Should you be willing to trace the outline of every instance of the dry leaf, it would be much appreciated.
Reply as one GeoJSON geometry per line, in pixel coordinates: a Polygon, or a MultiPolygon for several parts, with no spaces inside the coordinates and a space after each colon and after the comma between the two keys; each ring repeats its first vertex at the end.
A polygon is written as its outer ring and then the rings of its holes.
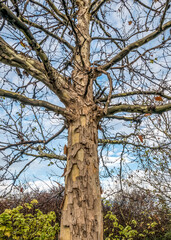
{"type": "Polygon", "coordinates": [[[68,148],[65,144],[64,149],[64,154],[67,155],[68,153],[68,148]]]}
{"type": "Polygon", "coordinates": [[[142,135],[138,135],[139,140],[143,143],[143,136],[142,135]]]}
{"type": "Polygon", "coordinates": [[[149,113],[147,113],[143,116],[150,116],[152,114],[149,113]]]}
{"type": "Polygon", "coordinates": [[[21,46],[24,46],[22,47],[26,48],[26,46],[21,40],[20,42],[21,46]]]}
{"type": "Polygon", "coordinates": [[[163,98],[160,96],[158,96],[154,98],[156,101],[163,101],[163,98]]]}
{"type": "Polygon", "coordinates": [[[99,123],[98,128],[99,130],[103,131],[103,129],[99,123]]]}
{"type": "Polygon", "coordinates": [[[132,23],[132,21],[128,21],[128,24],[131,25],[132,23]]]}

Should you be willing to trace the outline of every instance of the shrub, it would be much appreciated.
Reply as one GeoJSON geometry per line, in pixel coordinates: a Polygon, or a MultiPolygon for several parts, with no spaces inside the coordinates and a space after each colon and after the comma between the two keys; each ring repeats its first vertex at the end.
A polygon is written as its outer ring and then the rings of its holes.
{"type": "Polygon", "coordinates": [[[59,231],[59,225],[56,221],[56,216],[54,212],[52,211],[46,214],[43,214],[40,210],[35,208],[35,205],[38,203],[37,200],[32,200],[31,203],[25,203],[24,206],[18,206],[15,208],[11,209],[7,209],[1,214],[0,215],[0,239],[3,240],[54,240],[57,235],[59,231]],[[23,210],[28,212],[25,215],[23,212],[23,210]],[[32,213],[30,212],[34,212],[34,214],[32,213]]]}
{"type": "MultiPolygon", "coordinates": [[[[10,194],[4,198],[0,198],[0,214],[4,212],[6,208],[7,209],[11,209],[15,208],[20,205],[24,206],[25,203],[29,203],[33,199],[37,199],[38,203],[35,207],[42,211],[42,213],[46,214],[51,211],[54,211],[56,215],[56,222],[60,223],[61,215],[61,204],[63,200],[63,198],[64,188],[60,187],[54,187],[50,189],[47,191],[41,191],[37,188],[31,190],[33,191],[22,191],[22,193],[19,189],[23,187],[18,187],[18,192],[16,189],[15,194],[10,194]]],[[[23,208],[22,212],[25,214],[26,213],[27,213],[26,208],[23,208]]],[[[32,209],[32,213],[34,214],[33,211],[32,209]]]]}
{"type": "Polygon", "coordinates": [[[108,211],[104,218],[104,219],[108,221],[109,220],[112,225],[111,229],[110,227],[110,232],[108,232],[109,228],[107,226],[104,230],[104,233],[109,233],[104,235],[107,235],[104,240],[120,240],[120,239],[124,240],[143,239],[148,239],[148,237],[155,235],[155,228],[158,224],[156,222],[146,223],[145,230],[144,228],[143,232],[138,232],[136,229],[136,227],[138,223],[136,220],[133,220],[126,224],[126,226],[121,225],[119,222],[118,218],[110,211],[108,211]]]}
{"type": "Polygon", "coordinates": [[[160,201],[150,192],[143,191],[139,192],[134,192],[127,194],[118,194],[113,198],[109,201],[104,202],[104,239],[111,240],[121,239],[148,240],[166,240],[170,239],[170,222],[171,218],[170,205],[164,202],[164,203],[160,201]],[[125,236],[122,230],[123,228],[126,232],[125,236]],[[115,234],[120,237],[116,238],[115,234]],[[134,234],[134,236],[130,236],[130,234],[134,234]],[[133,229],[137,232],[132,232],[133,229]]]}

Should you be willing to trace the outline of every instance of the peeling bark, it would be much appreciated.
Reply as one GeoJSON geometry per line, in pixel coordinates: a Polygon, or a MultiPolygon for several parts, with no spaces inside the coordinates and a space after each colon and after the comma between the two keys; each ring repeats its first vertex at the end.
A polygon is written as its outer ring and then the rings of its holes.
{"type": "MultiPolygon", "coordinates": [[[[23,69],[33,77],[41,82],[57,95],[66,108],[59,107],[54,105],[55,99],[53,100],[53,104],[42,100],[32,99],[20,94],[6,90],[0,89],[0,96],[11,98],[25,104],[37,107],[45,107],[46,109],[62,115],[68,120],[68,144],[63,153],[67,155],[67,166],[64,172],[65,180],[65,196],[62,208],[62,215],[60,236],[60,240],[103,240],[103,219],[101,201],[101,194],[99,176],[99,163],[97,149],[98,143],[123,144],[131,144],[138,147],[142,147],[142,145],[136,145],[125,140],[107,139],[98,139],[97,125],[100,118],[114,118],[119,120],[132,121],[138,121],[138,117],[142,114],[152,113],[159,114],[171,110],[171,103],[165,102],[158,104],[154,101],[152,105],[133,104],[119,103],[111,102],[111,99],[120,98],[141,94],[153,96],[158,95],[170,100],[170,96],[164,95],[165,89],[163,79],[161,87],[158,92],[154,90],[144,91],[134,91],[117,93],[118,89],[112,86],[112,79],[108,71],[112,67],[120,70],[125,67],[132,71],[131,64],[135,63],[141,57],[155,49],[163,48],[169,40],[162,40],[161,44],[152,48],[146,50],[131,62],[127,60],[125,65],[113,67],[117,63],[118,63],[126,57],[134,50],[144,45],[157,37],[164,31],[171,27],[171,20],[163,24],[166,19],[166,14],[169,4],[168,0],[166,2],[165,9],[160,22],[157,28],[152,30],[148,30],[143,38],[131,42],[132,35],[125,39],[120,36],[120,38],[112,38],[105,28],[110,26],[110,32],[115,31],[117,36],[119,31],[108,24],[104,26],[97,15],[103,4],[111,1],[104,0],[81,0],[71,1],[61,0],[57,5],[55,1],[45,0],[46,4],[35,1],[30,1],[42,9],[39,13],[47,13],[47,19],[53,17],[57,25],[51,27],[52,21],[47,21],[44,26],[39,25],[42,21],[37,21],[38,17],[30,19],[29,7],[27,14],[16,14],[10,6],[3,1],[0,1],[0,16],[3,18],[4,24],[6,20],[14,30],[20,33],[19,37],[24,36],[29,46],[30,55],[17,51],[7,43],[8,37],[0,38],[0,62],[6,65],[23,69]],[[65,45],[71,51],[67,51],[68,57],[64,55],[63,62],[59,61],[60,65],[52,64],[51,59],[56,62],[58,58],[49,58],[43,48],[44,44],[40,44],[34,33],[33,28],[43,31],[43,35],[50,36],[57,41],[65,45]],[[100,61],[90,63],[90,47],[91,41],[96,39],[109,40],[116,44],[117,47],[110,55],[108,51],[108,45],[102,50],[106,57],[100,61]],[[93,82],[102,74],[107,75],[109,81],[110,91],[106,85],[96,83],[97,87],[97,91],[93,97],[93,82]],[[121,112],[140,113],[131,117],[123,115],[119,116],[115,114],[121,112]],[[100,28],[98,35],[90,34],[90,29],[95,22],[96,28],[95,33],[100,28]],[[71,74],[65,72],[70,63],[73,70],[71,74]],[[33,50],[37,56],[38,60],[31,57],[33,50]],[[53,66],[61,66],[62,63],[64,68],[55,69],[53,66]],[[70,9],[72,1],[73,9],[70,9]],[[123,50],[120,46],[124,46],[123,50]]],[[[66,157],[47,153],[38,150],[32,147],[33,150],[37,150],[39,154],[25,153],[23,154],[34,157],[45,157],[66,160],[66,157]]],[[[10,144],[6,147],[1,148],[1,150],[9,149],[10,147],[23,145],[29,143],[21,141],[14,144],[10,144]]],[[[36,143],[42,143],[47,144],[59,134],[55,134],[46,141],[37,139],[36,143]]],[[[137,24],[137,34],[135,29],[134,35],[139,38],[140,30],[137,24]]],[[[113,82],[120,81],[119,77],[113,80],[113,82]]],[[[150,9],[158,14],[158,10],[150,9]]],[[[25,10],[29,1],[26,1],[25,10]]],[[[123,85],[122,91],[125,83],[121,81],[123,85]]],[[[36,15],[39,10],[35,10],[36,15]]],[[[16,4],[11,1],[15,7],[16,4]]]]}
{"type": "Polygon", "coordinates": [[[92,111],[91,108],[83,107],[83,109],[75,121],[70,122],[68,132],[68,146],[67,167],[65,175],[65,196],[62,211],[61,229],[60,236],[60,240],[103,240],[103,219],[101,201],[101,197],[99,175],[99,162],[97,150],[98,143],[97,138],[97,122],[96,112],[92,111]]]}

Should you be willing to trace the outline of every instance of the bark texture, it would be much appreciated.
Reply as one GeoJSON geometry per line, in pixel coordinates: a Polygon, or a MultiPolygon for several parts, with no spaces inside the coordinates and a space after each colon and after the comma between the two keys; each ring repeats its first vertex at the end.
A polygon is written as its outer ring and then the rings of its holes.
{"type": "MultiPolygon", "coordinates": [[[[65,107],[64,109],[44,100],[30,98],[17,92],[13,92],[0,88],[0,96],[10,98],[35,107],[42,107],[49,111],[52,111],[65,117],[68,123],[68,140],[67,163],[65,174],[65,196],[62,208],[62,214],[60,240],[103,240],[103,222],[99,175],[99,163],[97,151],[98,143],[97,125],[100,118],[110,118],[128,121],[134,121],[138,124],[146,114],[159,114],[171,110],[171,103],[162,100],[157,106],[154,96],[159,95],[170,101],[170,97],[165,94],[164,80],[162,75],[161,86],[155,90],[142,82],[142,88],[140,92],[133,83],[133,78],[135,73],[135,81],[139,80],[139,64],[133,65],[141,58],[147,64],[152,61],[152,50],[163,48],[169,40],[165,37],[159,45],[148,49],[144,48],[141,54],[137,51],[128,58],[129,53],[149,42],[171,27],[171,21],[165,21],[166,12],[169,8],[169,0],[160,8],[163,12],[158,27],[154,29],[147,13],[146,27],[141,29],[145,36],[139,40],[140,33],[139,20],[136,28],[135,20],[127,22],[133,23],[130,32],[126,38],[120,34],[120,29],[115,28],[115,21],[108,22],[108,12],[124,8],[115,6],[115,1],[99,0],[82,0],[68,1],[64,0],[58,1],[48,0],[44,1],[23,1],[21,5],[19,1],[11,1],[10,5],[5,1],[0,1],[0,16],[3,20],[2,26],[0,20],[0,32],[6,26],[14,29],[14,39],[8,43],[10,35],[0,37],[0,63],[19,69],[24,69],[24,72],[36,79],[56,94],[65,107]],[[49,42],[49,36],[56,40],[49,43],[54,43],[56,54],[58,54],[57,40],[62,50],[65,44],[67,51],[61,56],[55,56],[55,52],[51,55],[50,51],[44,50],[49,42]],[[153,101],[145,100],[136,105],[133,97],[132,101],[123,100],[124,97],[141,95],[152,96],[153,101]],[[103,74],[107,76],[109,84],[99,82],[98,77],[103,74]],[[23,39],[26,43],[26,49],[22,52],[16,47],[22,43],[23,39]],[[95,46],[96,50],[91,51],[90,44],[94,40],[102,40],[91,46],[95,46]],[[131,79],[130,83],[120,78],[125,70],[127,79],[131,79]],[[101,50],[101,59],[94,61],[101,50]],[[102,8],[106,3],[113,4],[108,7],[102,8]],[[124,113],[135,113],[130,117],[124,113]],[[115,98],[122,99],[117,101],[110,101],[115,98]],[[62,58],[56,66],[58,57],[62,58]],[[36,7],[28,6],[30,2],[36,7]],[[129,93],[122,91],[132,89],[129,93]],[[103,41],[111,42],[110,46],[103,41]],[[40,36],[44,38],[40,43],[40,36]],[[59,66],[59,70],[53,67],[59,66]],[[147,27],[149,21],[151,26],[147,27]],[[90,63],[90,52],[92,59],[90,63]],[[36,55],[36,58],[30,57],[36,55]]],[[[35,157],[45,157],[66,160],[65,156],[60,156],[44,152],[44,148],[34,148],[30,145],[31,152],[21,150],[24,155],[35,157]],[[39,151],[36,156],[32,150],[39,151]]],[[[30,143],[35,144],[41,143],[46,144],[56,137],[58,133],[46,140],[42,133],[43,140],[16,142],[0,149],[1,150],[30,143]]],[[[130,135],[122,140],[114,139],[99,139],[99,143],[122,144],[131,144],[138,147],[143,146],[127,141],[130,135]]],[[[153,83],[155,75],[152,71],[150,75],[140,74],[145,79],[153,83]]],[[[159,10],[146,7],[157,13],[153,16],[159,18],[159,10]]],[[[125,7],[127,1],[121,1],[125,7]]],[[[137,14],[133,12],[132,18],[137,14]]],[[[139,1],[134,1],[144,5],[139,1]]]]}
{"type": "Polygon", "coordinates": [[[75,121],[70,122],[68,132],[68,147],[67,166],[65,176],[65,196],[62,210],[61,231],[60,240],[103,240],[103,219],[101,203],[101,197],[99,175],[99,161],[97,151],[97,147],[98,143],[97,139],[97,121],[96,112],[90,107],[84,106],[75,121]]]}

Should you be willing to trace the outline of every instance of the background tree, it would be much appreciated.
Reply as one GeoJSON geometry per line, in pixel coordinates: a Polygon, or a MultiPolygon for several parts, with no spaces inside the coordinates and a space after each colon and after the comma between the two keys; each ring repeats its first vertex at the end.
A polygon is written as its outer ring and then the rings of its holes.
{"type": "Polygon", "coordinates": [[[166,153],[170,143],[169,126],[169,116],[166,112],[171,109],[170,96],[170,69],[169,65],[170,39],[169,29],[171,25],[169,17],[170,9],[169,1],[150,1],[146,4],[140,1],[84,0],[71,1],[67,0],[55,1],[48,0],[40,1],[0,1],[1,28],[0,47],[1,77],[1,113],[2,118],[1,131],[5,135],[1,142],[2,170],[1,179],[15,183],[21,174],[30,164],[38,159],[56,159],[56,165],[60,167],[67,161],[67,165],[64,172],[65,180],[65,195],[62,207],[62,215],[60,239],[103,239],[103,223],[101,204],[101,195],[99,177],[99,160],[97,152],[98,143],[102,147],[100,151],[101,159],[104,169],[101,173],[105,176],[119,176],[121,189],[123,188],[122,179],[127,177],[127,169],[132,170],[136,167],[157,166],[157,159],[152,159],[153,153],[159,150],[166,153]],[[109,151],[120,152],[119,163],[119,168],[112,168],[106,165],[106,160],[103,156],[104,146],[109,144],[113,146],[108,148],[109,151]],[[68,142],[64,149],[65,156],[60,154],[54,146],[55,140],[66,128],[68,132],[68,142]],[[10,170],[18,161],[26,162],[23,168],[17,173],[10,170]],[[142,154],[142,149],[145,155],[143,159],[137,156],[142,154]],[[55,133],[59,124],[64,125],[55,133]],[[166,132],[162,127],[163,121],[165,124],[166,132]],[[127,165],[134,161],[134,165],[127,165]],[[158,132],[162,133],[159,138],[158,132]]]}

